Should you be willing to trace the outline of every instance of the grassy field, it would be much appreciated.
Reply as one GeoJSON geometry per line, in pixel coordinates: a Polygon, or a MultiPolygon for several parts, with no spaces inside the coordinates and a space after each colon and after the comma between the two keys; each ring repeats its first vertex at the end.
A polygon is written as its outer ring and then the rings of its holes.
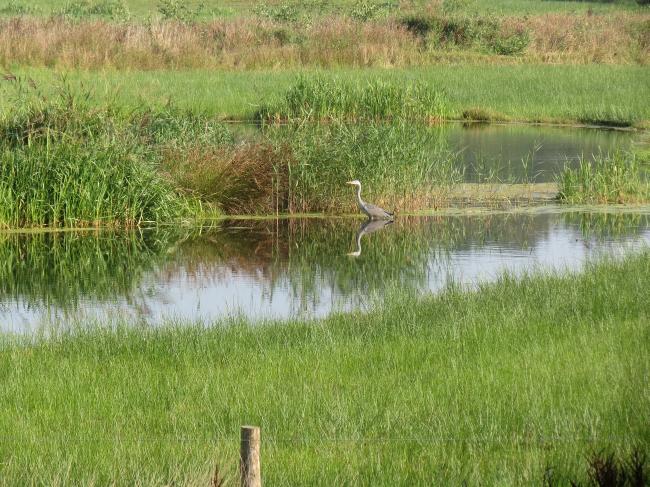
{"type": "MultiPolygon", "coordinates": [[[[159,107],[170,103],[179,108],[227,119],[250,119],[265,105],[279,103],[301,73],[365,84],[370,80],[379,80],[400,85],[419,83],[444,92],[449,118],[462,119],[464,114],[474,118],[476,112],[492,119],[505,120],[572,122],[647,125],[650,118],[650,103],[645,95],[650,89],[650,71],[648,67],[630,66],[545,66],[535,65],[513,66],[469,66],[465,65],[410,69],[376,69],[298,70],[235,72],[201,70],[179,71],[57,71],[33,68],[16,70],[17,75],[33,78],[45,93],[58,83],[57,79],[64,73],[70,84],[75,88],[81,83],[92,91],[98,100],[115,100],[118,104],[134,108],[140,105],[159,107]]],[[[6,97],[4,102],[0,101],[0,109],[7,110],[11,108],[6,97]]],[[[9,92],[12,88],[5,82],[2,90],[9,92]]]]}
{"type": "MultiPolygon", "coordinates": [[[[505,13],[523,15],[561,12],[566,13],[583,13],[590,11],[597,13],[606,13],[624,10],[635,10],[640,8],[635,0],[601,1],[576,1],[554,0],[543,1],[529,0],[498,0],[487,2],[476,0],[415,0],[408,2],[388,1],[384,2],[374,1],[364,2],[370,5],[378,5],[380,15],[400,9],[411,11],[426,11],[433,8],[444,8],[451,10],[460,8],[473,10],[482,14],[501,14],[505,13]]],[[[363,3],[355,0],[342,0],[323,2],[318,1],[300,2],[293,0],[269,0],[265,2],[259,2],[252,0],[193,0],[182,3],[200,19],[249,15],[264,11],[260,6],[266,7],[267,10],[282,7],[288,10],[307,10],[311,12],[326,14],[343,11],[352,12],[363,3]]],[[[68,0],[38,0],[31,2],[16,0],[2,0],[0,4],[0,13],[11,14],[19,13],[25,10],[40,15],[47,15],[63,11],[92,11],[92,7],[105,7],[96,10],[99,16],[123,6],[136,18],[144,18],[157,15],[162,16],[161,7],[169,6],[173,7],[175,2],[156,0],[125,0],[121,1],[99,0],[89,0],[85,2],[75,2],[79,5],[76,9],[70,8],[73,3],[68,0]]]]}
{"type": "Polygon", "coordinates": [[[471,292],[451,288],[438,297],[417,299],[401,291],[393,294],[367,314],[336,315],[321,321],[251,324],[238,321],[210,325],[170,322],[160,330],[125,324],[112,328],[88,322],[33,338],[0,337],[0,368],[3,401],[0,405],[0,485],[40,483],[63,485],[94,484],[163,484],[206,485],[216,464],[232,477],[235,473],[239,425],[261,425],[263,477],[269,485],[344,484],[384,485],[477,484],[567,484],[569,480],[586,481],[589,455],[610,452],[627,459],[633,447],[648,452],[650,432],[643,413],[650,407],[646,381],[650,365],[647,342],[650,308],[643,292],[650,284],[650,255],[647,251],[620,261],[600,262],[579,275],[508,278],[471,292]]]}

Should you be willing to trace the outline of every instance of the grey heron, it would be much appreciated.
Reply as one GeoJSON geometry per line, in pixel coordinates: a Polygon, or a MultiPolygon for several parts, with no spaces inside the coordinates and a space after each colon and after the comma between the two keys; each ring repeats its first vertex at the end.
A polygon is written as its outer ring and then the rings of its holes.
{"type": "Polygon", "coordinates": [[[392,220],[394,215],[394,214],[387,211],[378,206],[365,202],[361,198],[361,184],[359,180],[354,180],[346,182],[346,183],[357,187],[356,193],[358,205],[362,212],[366,214],[370,220],[392,220]]]}
{"type": "Polygon", "coordinates": [[[363,223],[359,229],[356,235],[356,251],[348,253],[347,256],[357,257],[361,255],[361,238],[366,234],[372,233],[379,230],[384,228],[385,226],[393,223],[393,221],[384,219],[385,220],[368,220],[363,223]]]}

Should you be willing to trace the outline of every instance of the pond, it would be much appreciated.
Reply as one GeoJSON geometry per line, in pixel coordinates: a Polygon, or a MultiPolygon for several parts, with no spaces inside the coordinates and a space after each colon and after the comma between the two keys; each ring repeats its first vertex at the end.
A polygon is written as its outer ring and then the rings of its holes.
{"type": "Polygon", "coordinates": [[[579,269],[591,259],[618,256],[650,244],[650,210],[620,211],[561,210],[555,207],[509,213],[491,212],[402,216],[390,225],[380,222],[369,225],[356,218],[302,218],[219,221],[210,227],[158,230],[20,233],[0,233],[0,331],[30,334],[45,324],[85,323],[95,318],[103,321],[126,317],[133,324],[155,325],[170,319],[210,321],[239,314],[252,319],[325,316],[330,312],[371,308],[384,294],[397,287],[419,293],[438,292],[453,283],[470,287],[497,279],[505,270],[516,275],[528,271],[579,269]]]}

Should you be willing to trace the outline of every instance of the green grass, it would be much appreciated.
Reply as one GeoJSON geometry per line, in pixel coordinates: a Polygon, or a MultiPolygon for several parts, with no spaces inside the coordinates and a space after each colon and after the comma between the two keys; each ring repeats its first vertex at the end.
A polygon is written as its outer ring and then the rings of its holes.
{"type": "Polygon", "coordinates": [[[18,92],[13,104],[14,110],[4,113],[0,123],[0,227],[45,226],[100,226],[107,225],[130,226],[172,220],[188,212],[190,204],[178,196],[169,182],[162,177],[155,162],[130,133],[122,128],[110,109],[95,110],[84,103],[84,98],[64,92],[54,99],[18,92]]]}
{"type": "Polygon", "coordinates": [[[647,201],[650,196],[650,183],[647,170],[644,166],[641,159],[634,154],[616,153],[612,155],[605,155],[597,157],[593,163],[582,159],[578,168],[565,168],[558,177],[559,197],[563,201],[574,204],[592,203],[633,203],[647,201]]]}
{"type": "MultiPolygon", "coordinates": [[[[352,83],[363,83],[377,79],[398,85],[418,83],[443,91],[450,118],[461,119],[467,109],[481,109],[502,120],[575,122],[616,119],[618,124],[647,125],[650,120],[650,103],[645,95],[650,89],[649,68],[636,66],[558,66],[524,65],[520,66],[437,66],[433,68],[301,71],[326,78],[333,76],[352,83]]],[[[193,71],[141,71],[67,72],[70,83],[82,82],[91,87],[99,99],[111,99],[122,105],[134,107],[142,104],[159,108],[171,101],[176,107],[226,118],[244,119],[253,117],[263,105],[276,104],[295,83],[300,71],[257,71],[242,73],[197,70],[193,71]]],[[[17,70],[18,74],[31,77],[45,90],[56,81],[57,71],[31,68],[17,70]]],[[[7,102],[0,101],[0,109],[8,110],[7,102]]]]}
{"type": "MultiPolygon", "coordinates": [[[[343,12],[349,14],[360,10],[357,0],[340,0],[333,2],[307,2],[270,0],[262,3],[252,0],[206,0],[201,2],[195,0],[179,3],[187,6],[190,12],[197,12],[193,18],[202,19],[221,17],[235,17],[278,12],[290,17],[307,15],[311,16],[343,12]]],[[[442,7],[449,11],[468,10],[483,14],[500,14],[525,15],[557,12],[570,13],[583,13],[589,10],[596,13],[605,13],[624,10],[634,10],[640,8],[633,0],[626,0],[610,2],[594,1],[572,1],[554,0],[548,1],[526,0],[498,0],[490,2],[475,0],[443,2],[442,7]]],[[[24,0],[0,0],[0,11],[9,14],[21,13],[28,7],[27,13],[46,15],[61,12],[76,14],[110,17],[110,13],[117,10],[116,6],[123,5],[134,18],[143,18],[161,16],[159,8],[164,3],[159,0],[115,0],[93,0],[73,2],[69,0],[38,0],[31,2],[24,0]],[[105,7],[98,10],[94,6],[105,7]],[[93,11],[100,12],[93,15],[93,11]]],[[[383,8],[375,9],[379,15],[398,11],[398,2],[368,1],[368,5],[378,4],[383,8]]],[[[426,11],[427,0],[416,0],[403,9],[417,12],[426,11]]]]}
{"type": "Polygon", "coordinates": [[[268,485],[355,484],[375,485],[486,484],[492,485],[539,484],[550,469],[555,481],[586,480],[586,456],[603,449],[624,455],[635,446],[647,452],[650,430],[642,412],[650,407],[646,381],[650,364],[647,339],[650,307],[644,293],[650,284],[650,252],[589,266],[583,274],[566,276],[540,275],[517,280],[506,277],[473,293],[451,288],[439,296],[418,299],[399,291],[368,314],[337,315],[315,322],[247,324],[237,320],[209,327],[171,322],[164,328],[141,328],[124,323],[114,328],[87,323],[38,338],[0,337],[1,404],[0,484],[17,485],[37,481],[47,484],[162,484],[205,485],[216,462],[228,473],[235,475],[239,425],[254,424],[262,426],[262,473],[268,485]]]}
{"type": "Polygon", "coordinates": [[[285,94],[279,104],[262,107],[259,116],[261,120],[276,120],[321,121],[342,120],[359,122],[368,121],[406,121],[417,122],[442,120],[446,118],[447,108],[443,93],[432,86],[414,83],[405,86],[378,80],[369,80],[363,83],[356,83],[336,77],[322,77],[299,76],[285,94]]]}

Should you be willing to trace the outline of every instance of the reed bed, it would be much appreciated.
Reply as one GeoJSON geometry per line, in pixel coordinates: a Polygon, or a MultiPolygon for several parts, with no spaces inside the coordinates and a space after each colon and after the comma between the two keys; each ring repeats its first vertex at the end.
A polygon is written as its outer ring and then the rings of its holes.
{"type": "Polygon", "coordinates": [[[480,16],[459,13],[449,14],[435,12],[431,14],[395,16],[362,22],[343,16],[318,17],[307,22],[274,20],[252,16],[199,22],[188,22],[177,20],[142,22],[113,22],[102,20],[82,20],[63,17],[41,18],[24,16],[0,19],[0,65],[11,66],[20,65],[92,69],[110,68],[147,70],[162,69],[215,68],[233,70],[288,67],[409,67],[459,61],[484,64],[507,64],[524,62],[584,64],[588,63],[647,64],[650,57],[649,16],[642,13],[615,13],[604,15],[582,15],[552,14],[528,17],[510,17],[480,16]]]}
{"type": "Polygon", "coordinates": [[[357,124],[335,123],[313,127],[298,125],[291,127],[270,127],[267,137],[290,148],[293,156],[286,170],[287,178],[286,211],[293,212],[324,211],[329,212],[346,212],[357,211],[353,192],[344,183],[348,180],[362,178],[364,182],[363,197],[386,207],[403,210],[435,206],[445,200],[451,188],[462,180],[462,170],[456,162],[455,155],[447,149],[439,133],[429,130],[424,126],[414,126],[406,123],[390,124],[357,124]]]}
{"type": "Polygon", "coordinates": [[[579,167],[574,169],[565,168],[558,178],[559,198],[563,201],[574,204],[581,203],[595,203],[599,204],[608,203],[635,203],[646,202],[650,196],[650,181],[648,177],[648,168],[643,165],[635,154],[619,152],[611,155],[601,155],[591,162],[581,159],[579,167]]]}
{"type": "Polygon", "coordinates": [[[155,160],[119,122],[110,108],[94,110],[72,94],[63,92],[52,100],[19,92],[15,102],[16,110],[6,113],[0,121],[0,227],[45,226],[132,226],[172,220],[190,211],[190,201],[179,198],[171,184],[161,175],[155,160]]]}
{"type": "Polygon", "coordinates": [[[145,161],[134,159],[127,147],[98,145],[90,147],[84,144],[69,143],[51,145],[33,145],[23,148],[5,148],[1,154],[2,162],[0,169],[0,226],[9,227],[36,226],[132,226],[172,220],[180,214],[179,201],[170,185],[163,180],[154,167],[145,161]]]}
{"type": "Polygon", "coordinates": [[[582,274],[504,277],[473,292],[452,288],[438,296],[417,299],[404,290],[387,296],[367,313],[340,314],[318,321],[271,322],[255,326],[237,319],[226,323],[171,323],[159,329],[124,323],[114,328],[101,323],[78,323],[48,335],[21,338],[3,335],[0,339],[0,368],[3,374],[3,400],[0,404],[2,475],[7,484],[24,484],[35,478],[46,484],[206,484],[216,463],[235,476],[239,426],[250,423],[260,425],[263,433],[262,470],[267,485],[320,484],[424,485],[439,484],[565,484],[590,482],[587,460],[597,456],[630,459],[634,450],[648,451],[648,424],[638,412],[650,408],[645,388],[649,364],[646,335],[650,308],[644,292],[650,285],[650,257],[648,253],[589,264],[582,274]]]}
{"type": "Polygon", "coordinates": [[[276,106],[272,104],[261,108],[257,117],[264,121],[321,121],[342,120],[350,122],[378,121],[401,122],[406,121],[436,123],[448,117],[448,107],[443,92],[429,85],[414,83],[403,86],[381,80],[370,80],[363,83],[352,82],[343,78],[301,75],[287,91],[276,106]]]}
{"type": "MultiPolygon", "coordinates": [[[[356,212],[354,195],[344,184],[345,180],[362,178],[364,197],[386,208],[407,211],[484,201],[488,204],[509,199],[514,193],[486,187],[469,190],[462,184],[465,170],[447,146],[442,133],[424,124],[445,116],[446,102],[442,92],[413,83],[402,88],[396,83],[374,82],[355,83],[301,75],[284,94],[268,104],[272,109],[258,111],[262,127],[239,132],[208,116],[171,107],[155,109],[96,104],[85,95],[65,89],[57,95],[41,95],[36,88],[19,91],[10,111],[3,112],[0,122],[0,148],[3,162],[0,173],[0,226],[129,226],[176,221],[180,217],[215,211],[244,214],[257,213],[356,212]],[[287,125],[267,124],[278,119],[290,120],[287,125]]],[[[592,197],[592,201],[646,201],[649,194],[633,181],[639,165],[625,166],[625,178],[614,172],[603,172],[597,163],[593,173],[585,161],[582,173],[566,172],[560,184],[564,201],[586,199],[577,195],[594,190],[583,181],[596,178],[609,196],[592,197]]],[[[517,195],[529,190],[519,187],[517,195]]]]}

